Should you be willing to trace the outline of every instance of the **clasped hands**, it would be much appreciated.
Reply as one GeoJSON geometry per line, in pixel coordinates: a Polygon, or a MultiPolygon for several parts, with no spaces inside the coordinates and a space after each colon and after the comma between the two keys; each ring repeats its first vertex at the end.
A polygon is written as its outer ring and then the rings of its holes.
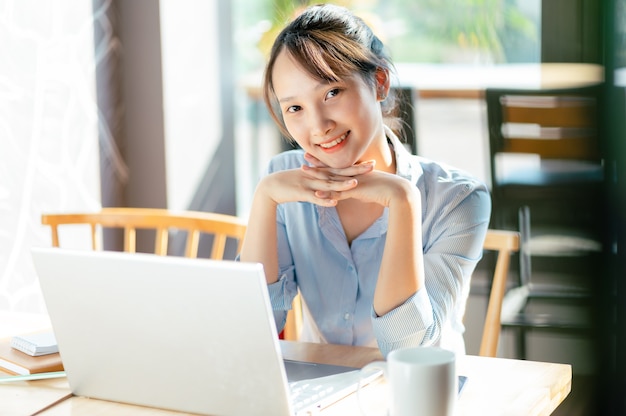
{"type": "Polygon", "coordinates": [[[310,154],[305,152],[305,158],[309,165],[302,165],[300,169],[294,169],[276,172],[265,178],[265,193],[277,204],[288,202],[309,202],[323,206],[335,206],[341,200],[352,198],[366,202],[374,202],[384,206],[389,206],[393,197],[398,195],[395,191],[406,188],[408,181],[396,175],[376,170],[374,160],[366,161],[343,168],[331,168],[310,154]]]}

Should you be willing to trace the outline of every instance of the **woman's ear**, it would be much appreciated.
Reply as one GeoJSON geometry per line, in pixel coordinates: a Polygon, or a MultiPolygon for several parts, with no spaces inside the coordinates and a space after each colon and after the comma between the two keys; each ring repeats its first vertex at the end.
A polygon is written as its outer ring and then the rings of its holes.
{"type": "Polygon", "coordinates": [[[380,101],[384,101],[389,93],[390,85],[390,79],[388,70],[384,68],[378,67],[375,74],[377,99],[380,101]]]}

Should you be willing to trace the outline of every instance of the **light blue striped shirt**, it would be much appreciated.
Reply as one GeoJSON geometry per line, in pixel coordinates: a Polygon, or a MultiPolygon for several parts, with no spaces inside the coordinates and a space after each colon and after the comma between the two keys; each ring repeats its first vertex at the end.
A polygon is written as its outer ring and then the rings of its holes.
{"type": "MultiPolygon", "coordinates": [[[[403,304],[383,316],[377,317],[372,306],[375,287],[385,244],[388,221],[388,210],[349,245],[335,208],[300,202],[285,203],[277,207],[277,219],[280,280],[268,287],[277,327],[280,331],[284,326],[287,311],[299,288],[305,303],[304,330],[301,340],[353,345],[378,346],[383,354],[400,347],[423,345],[438,345],[464,354],[462,321],[469,292],[471,274],[482,255],[482,246],[488,225],[491,207],[490,196],[485,185],[462,171],[410,154],[389,130],[388,137],[395,150],[397,173],[419,188],[422,198],[422,235],[426,277],[425,286],[403,304]]],[[[300,167],[305,161],[301,149],[282,153],[274,157],[269,164],[268,173],[300,167]]]]}

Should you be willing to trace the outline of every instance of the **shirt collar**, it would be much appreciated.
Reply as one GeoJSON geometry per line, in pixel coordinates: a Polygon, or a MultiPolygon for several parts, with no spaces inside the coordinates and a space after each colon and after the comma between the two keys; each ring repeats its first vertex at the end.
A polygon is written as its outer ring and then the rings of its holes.
{"type": "Polygon", "coordinates": [[[408,180],[413,184],[417,184],[417,182],[423,173],[422,168],[416,157],[409,152],[404,145],[388,126],[385,125],[384,127],[387,138],[392,147],[395,154],[396,166],[396,174],[408,180]]]}

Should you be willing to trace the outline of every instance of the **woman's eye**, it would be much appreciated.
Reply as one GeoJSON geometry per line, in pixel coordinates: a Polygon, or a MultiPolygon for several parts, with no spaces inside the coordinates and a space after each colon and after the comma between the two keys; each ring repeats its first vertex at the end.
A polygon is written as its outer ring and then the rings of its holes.
{"type": "Polygon", "coordinates": [[[295,106],[295,105],[286,108],[286,112],[290,113],[294,113],[300,110],[302,108],[299,106],[295,106]]]}
{"type": "Polygon", "coordinates": [[[331,98],[336,96],[338,95],[340,91],[339,88],[335,88],[331,90],[327,93],[327,98],[331,98]]]}

